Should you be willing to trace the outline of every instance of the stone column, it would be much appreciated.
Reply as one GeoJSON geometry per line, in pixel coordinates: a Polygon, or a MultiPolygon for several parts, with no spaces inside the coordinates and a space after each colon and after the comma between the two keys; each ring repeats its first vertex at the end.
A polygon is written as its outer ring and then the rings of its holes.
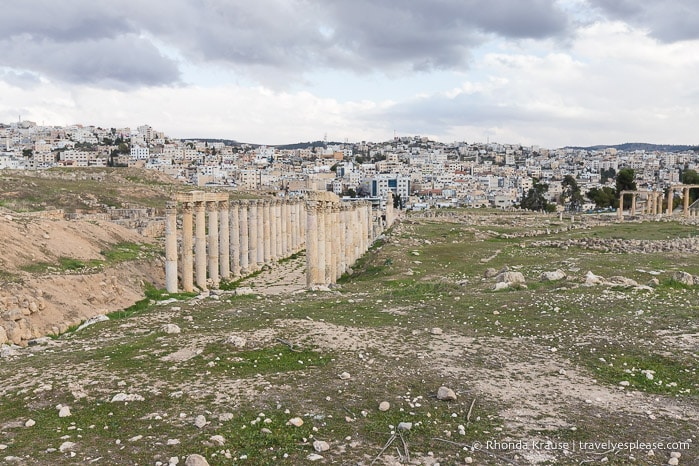
{"type": "Polygon", "coordinates": [[[257,204],[257,233],[258,237],[257,246],[257,268],[261,269],[264,264],[264,250],[265,246],[264,237],[264,208],[263,201],[259,200],[257,204]]]}
{"type": "Polygon", "coordinates": [[[333,284],[335,258],[334,249],[334,241],[335,243],[333,224],[333,208],[332,204],[328,202],[325,208],[325,241],[326,239],[325,248],[325,275],[324,284],[333,284]]]}
{"type": "Polygon", "coordinates": [[[667,214],[668,216],[672,215],[673,207],[674,190],[670,187],[668,190],[667,207],[667,214]]]}
{"type": "Polygon", "coordinates": [[[297,210],[298,205],[295,203],[290,203],[289,208],[289,223],[286,227],[292,229],[288,233],[290,239],[290,243],[289,248],[292,254],[297,252],[299,248],[298,243],[298,234],[297,230],[298,216],[298,208],[297,210]]]}
{"type": "Polygon", "coordinates": [[[208,269],[209,277],[213,288],[218,288],[219,282],[219,225],[218,214],[219,210],[218,205],[218,201],[207,201],[208,221],[208,269]]]}
{"type": "Polygon", "coordinates": [[[270,214],[270,257],[272,261],[276,261],[282,258],[280,248],[278,247],[279,231],[279,215],[280,201],[276,199],[271,201],[270,214]]]}
{"type": "Polygon", "coordinates": [[[268,200],[263,200],[263,233],[264,241],[263,262],[266,264],[270,264],[272,255],[271,254],[271,226],[272,222],[271,209],[271,202],[268,200]]]}
{"type": "Polygon", "coordinates": [[[257,255],[258,233],[258,222],[257,218],[258,212],[257,200],[253,200],[249,202],[248,235],[249,246],[248,255],[248,271],[252,272],[257,270],[257,255]]]}
{"type": "Polygon", "coordinates": [[[178,290],[177,286],[178,284],[177,237],[177,214],[176,203],[172,202],[168,202],[166,208],[165,250],[165,281],[167,293],[176,293],[178,290]]]}
{"type": "Polygon", "coordinates": [[[240,232],[239,209],[239,204],[235,202],[231,204],[230,213],[230,219],[229,233],[230,237],[229,241],[230,253],[230,267],[233,278],[240,276],[240,232]]]}
{"type": "Polygon", "coordinates": [[[684,188],[683,191],[683,215],[685,218],[689,217],[689,193],[690,189],[688,188],[684,188]]]}
{"type": "Polygon", "coordinates": [[[307,205],[306,224],[307,222],[306,234],[306,283],[309,288],[318,283],[319,267],[318,258],[318,210],[315,203],[311,204],[310,201],[307,205]]]}
{"type": "Polygon", "coordinates": [[[318,273],[318,283],[323,284],[327,284],[324,280],[326,267],[326,240],[325,238],[326,234],[325,227],[326,207],[325,202],[318,202],[317,205],[317,253],[318,261],[317,259],[318,273]]]}
{"type": "Polygon", "coordinates": [[[344,254],[344,240],[343,223],[341,219],[342,207],[340,204],[336,204],[333,211],[334,231],[334,252],[336,257],[335,262],[335,267],[333,279],[333,283],[336,283],[342,274],[342,261],[344,254]]]}
{"type": "Polygon", "coordinates": [[[290,225],[290,213],[289,204],[286,200],[281,207],[281,220],[280,225],[281,229],[281,233],[280,237],[281,241],[281,247],[282,255],[286,257],[290,256],[292,252],[289,246],[289,240],[288,236],[291,230],[290,225]]]}
{"type": "Polygon", "coordinates": [[[195,224],[195,258],[196,284],[200,289],[205,290],[207,289],[206,270],[207,266],[206,241],[206,206],[204,201],[195,201],[195,224]]]}
{"type": "Polygon", "coordinates": [[[637,193],[633,192],[632,194],[631,192],[631,207],[630,216],[635,217],[636,215],[636,201],[637,193]]]}
{"type": "Polygon", "coordinates": [[[221,278],[226,280],[230,279],[230,205],[229,201],[225,200],[220,202],[219,207],[219,219],[220,223],[219,230],[220,234],[219,249],[219,260],[220,274],[221,278]]]}
{"type": "Polygon", "coordinates": [[[193,292],[194,288],[193,259],[193,207],[191,202],[185,202],[183,205],[182,230],[182,284],[184,292],[193,292]]]}
{"type": "Polygon", "coordinates": [[[242,275],[248,274],[250,272],[249,267],[249,233],[248,218],[249,214],[248,207],[248,201],[242,200],[239,204],[240,251],[239,251],[241,274],[242,275]]]}

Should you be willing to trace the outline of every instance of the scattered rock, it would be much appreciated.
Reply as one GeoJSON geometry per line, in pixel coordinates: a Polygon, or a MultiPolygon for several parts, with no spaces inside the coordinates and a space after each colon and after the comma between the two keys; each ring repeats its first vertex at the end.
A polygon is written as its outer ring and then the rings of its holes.
{"type": "Polygon", "coordinates": [[[75,445],[75,443],[74,442],[66,441],[61,444],[59,448],[59,451],[63,453],[64,452],[72,450],[72,449],[75,445]]]}
{"type": "Polygon", "coordinates": [[[77,331],[83,330],[85,328],[100,322],[108,321],[109,319],[110,318],[105,315],[99,315],[92,317],[83,322],[76,330],[77,331]]]}
{"type": "Polygon", "coordinates": [[[503,282],[499,282],[495,284],[493,288],[494,291],[500,291],[509,288],[509,283],[503,282]]]}
{"type": "Polygon", "coordinates": [[[443,334],[443,330],[440,328],[435,327],[430,330],[430,333],[433,335],[439,335],[443,334]]]}
{"type": "Polygon", "coordinates": [[[302,426],[304,422],[303,421],[300,417],[294,417],[287,422],[287,425],[291,425],[297,427],[298,427],[302,426]]]}
{"type": "Polygon", "coordinates": [[[672,279],[680,283],[685,285],[692,286],[696,283],[697,279],[692,275],[686,272],[682,271],[678,271],[672,274],[672,279]]]}
{"type": "Polygon", "coordinates": [[[250,287],[240,287],[235,289],[235,295],[238,296],[247,295],[251,295],[255,294],[252,288],[250,287]]]}
{"type": "Polygon", "coordinates": [[[324,457],[316,453],[312,453],[307,456],[307,460],[308,460],[313,462],[324,459],[322,458],[324,457]]]}
{"type": "Polygon", "coordinates": [[[181,330],[179,326],[175,324],[164,324],[160,329],[160,331],[169,334],[177,334],[181,333],[181,330]]]}
{"type": "Polygon", "coordinates": [[[59,405],[59,417],[62,418],[71,416],[71,412],[69,407],[67,406],[63,406],[59,405]]]}
{"type": "Polygon", "coordinates": [[[343,380],[347,380],[351,378],[351,375],[347,372],[342,372],[339,376],[340,379],[343,380]]]}
{"type": "Polygon", "coordinates": [[[202,456],[197,454],[193,454],[188,456],[185,462],[185,466],[209,466],[209,464],[207,460],[202,456]]]}
{"type": "Polygon", "coordinates": [[[566,273],[559,269],[556,269],[558,270],[548,272],[544,272],[541,276],[541,281],[548,282],[555,281],[559,281],[564,279],[567,277],[566,273]]]}
{"type": "Polygon", "coordinates": [[[227,344],[234,346],[236,348],[243,348],[246,346],[247,342],[246,338],[236,335],[230,335],[225,339],[224,343],[227,344]]]}
{"type": "Polygon", "coordinates": [[[591,286],[600,285],[604,283],[604,278],[596,275],[590,271],[589,270],[585,276],[584,286],[591,286]]]}
{"type": "Polygon", "coordinates": [[[317,440],[313,442],[313,447],[315,451],[320,453],[323,452],[327,451],[330,449],[330,445],[325,441],[319,440],[317,440]]]}
{"type": "Polygon", "coordinates": [[[34,427],[32,426],[36,425],[36,421],[32,420],[34,419],[30,419],[26,421],[24,425],[26,426],[24,427],[34,427]]]}
{"type": "Polygon", "coordinates": [[[197,416],[196,417],[194,423],[195,426],[201,429],[202,428],[207,425],[207,421],[204,415],[199,415],[197,416]]]}
{"type": "Polygon", "coordinates": [[[218,446],[223,446],[225,443],[225,439],[223,436],[219,435],[215,435],[209,438],[212,443],[218,446]]]}
{"type": "Polygon", "coordinates": [[[397,430],[400,431],[407,431],[411,430],[413,425],[412,422],[400,422],[397,427],[397,430]]]}
{"type": "Polygon", "coordinates": [[[494,277],[497,276],[498,273],[496,269],[492,268],[488,268],[484,271],[483,276],[484,278],[489,279],[494,277]]]}
{"type": "Polygon", "coordinates": [[[523,274],[520,272],[505,271],[500,273],[496,276],[496,282],[501,283],[506,283],[510,285],[522,285],[526,283],[523,274]]]}
{"type": "Polygon", "coordinates": [[[264,434],[271,435],[272,433],[272,431],[270,429],[266,428],[262,428],[260,432],[264,434]]]}
{"type": "Polygon", "coordinates": [[[388,411],[390,408],[390,403],[386,401],[382,401],[379,405],[378,409],[383,412],[388,411]]]}
{"type": "Polygon", "coordinates": [[[111,400],[112,403],[117,402],[125,402],[140,401],[144,401],[144,397],[138,394],[135,394],[117,393],[111,400]]]}
{"type": "Polygon", "coordinates": [[[438,389],[437,396],[438,401],[439,400],[446,401],[453,401],[457,399],[457,397],[454,391],[447,387],[443,386],[438,389]]]}

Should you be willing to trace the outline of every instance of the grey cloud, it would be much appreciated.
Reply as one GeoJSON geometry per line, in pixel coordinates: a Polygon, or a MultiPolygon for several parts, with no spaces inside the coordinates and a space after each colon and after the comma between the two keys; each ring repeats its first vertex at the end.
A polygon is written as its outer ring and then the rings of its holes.
{"type": "Polygon", "coordinates": [[[134,36],[128,35],[110,39],[103,39],[66,44],[47,41],[25,41],[22,37],[0,42],[0,49],[8,51],[3,55],[3,64],[18,69],[22,69],[45,74],[51,78],[69,82],[99,85],[121,88],[129,87],[135,83],[146,85],[160,85],[176,82],[179,78],[179,71],[173,62],[161,56],[160,52],[150,43],[134,36]]]}
{"type": "Polygon", "coordinates": [[[694,0],[667,0],[663,1],[653,0],[644,1],[624,0],[588,0],[590,4],[599,9],[612,18],[624,21],[636,26],[648,29],[653,37],[665,42],[672,42],[686,40],[691,40],[699,38],[699,4],[694,0]]]}
{"type": "Polygon", "coordinates": [[[570,24],[555,0],[262,0],[171,0],[103,2],[91,0],[29,0],[6,4],[0,17],[0,42],[20,44],[19,50],[34,52],[42,46],[61,58],[32,56],[36,63],[21,59],[20,53],[10,53],[14,64],[0,54],[0,65],[15,66],[20,62],[27,69],[40,72],[50,77],[80,82],[116,82],[140,85],[171,83],[176,80],[175,63],[160,55],[151,40],[167,45],[195,64],[215,62],[252,76],[264,82],[302,81],[304,76],[322,68],[342,69],[360,73],[378,71],[389,74],[436,69],[463,69],[468,66],[471,50],[492,36],[512,38],[539,38],[564,35],[570,24]],[[93,45],[112,45],[120,42],[134,43],[124,58],[134,60],[134,64],[105,62],[93,45]],[[81,63],[82,71],[74,72],[72,66],[81,63]],[[86,62],[85,50],[91,51],[86,62]]]}
{"type": "Polygon", "coordinates": [[[0,70],[0,80],[5,82],[15,87],[23,89],[31,89],[40,84],[40,78],[36,74],[27,72],[18,72],[11,70],[0,70]]]}

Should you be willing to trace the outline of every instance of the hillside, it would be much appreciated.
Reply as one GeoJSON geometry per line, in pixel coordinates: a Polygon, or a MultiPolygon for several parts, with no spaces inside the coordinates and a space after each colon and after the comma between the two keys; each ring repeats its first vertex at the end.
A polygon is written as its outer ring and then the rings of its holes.
{"type": "Polygon", "coordinates": [[[403,220],[378,242],[332,292],[306,292],[288,280],[303,281],[304,257],[294,258],[232,286],[232,290],[191,297],[150,293],[151,301],[97,324],[24,349],[3,347],[0,368],[0,454],[8,464],[232,464],[279,465],[320,464],[393,465],[403,464],[574,465],[591,463],[662,465],[681,453],[679,464],[696,464],[699,420],[699,327],[696,303],[699,298],[699,245],[695,223],[670,221],[608,223],[602,218],[576,216],[575,222],[544,215],[451,210],[434,217],[416,215],[403,220]]]}

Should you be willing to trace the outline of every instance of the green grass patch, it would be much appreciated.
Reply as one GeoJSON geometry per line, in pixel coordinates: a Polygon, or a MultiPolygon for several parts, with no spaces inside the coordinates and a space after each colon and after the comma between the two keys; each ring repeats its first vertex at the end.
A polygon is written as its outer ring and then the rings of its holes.
{"type": "Polygon", "coordinates": [[[208,370],[213,374],[224,374],[231,377],[242,378],[251,377],[255,375],[304,370],[326,366],[333,357],[318,352],[312,349],[305,349],[297,351],[293,351],[285,345],[277,345],[265,348],[243,351],[234,351],[232,347],[221,343],[214,343],[208,345],[202,354],[192,360],[195,365],[203,361],[213,361],[208,370]]]}

